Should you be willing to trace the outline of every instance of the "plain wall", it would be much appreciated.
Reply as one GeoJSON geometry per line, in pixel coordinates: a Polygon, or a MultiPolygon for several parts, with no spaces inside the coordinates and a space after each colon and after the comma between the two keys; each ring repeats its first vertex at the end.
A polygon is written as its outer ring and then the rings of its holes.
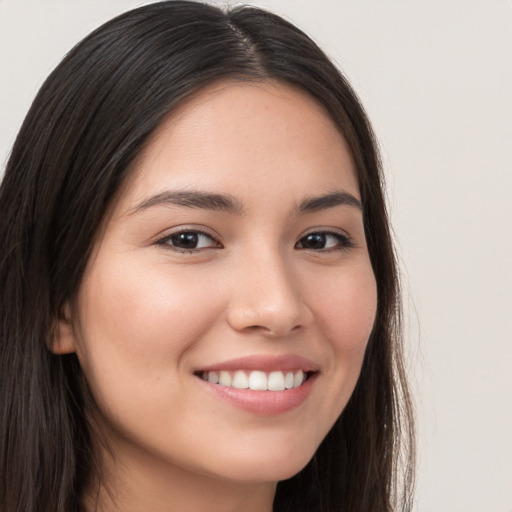
{"type": "MultiPolygon", "coordinates": [[[[402,265],[410,363],[418,411],[419,448],[417,512],[512,512],[512,141],[512,2],[508,0],[253,0],[248,2],[275,10],[303,28],[335,59],[360,95],[381,142],[393,222],[402,265]]],[[[0,0],[0,161],[2,170],[15,136],[40,84],[65,53],[92,29],[118,13],[146,2],[123,0],[0,0]]]]}

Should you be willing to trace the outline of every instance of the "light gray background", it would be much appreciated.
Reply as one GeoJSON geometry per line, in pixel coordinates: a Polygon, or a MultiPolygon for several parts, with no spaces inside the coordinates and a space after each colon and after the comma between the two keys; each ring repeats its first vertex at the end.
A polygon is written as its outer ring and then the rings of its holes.
{"type": "MultiPolygon", "coordinates": [[[[512,221],[512,4],[511,0],[254,0],[253,4],[271,8],[302,27],[338,62],[362,98],[381,142],[387,178],[391,210],[403,272],[411,372],[414,378],[419,424],[418,512],[512,512],[512,221]]],[[[0,161],[3,165],[25,114],[40,84],[67,50],[91,30],[114,15],[146,2],[126,0],[0,0],[0,161]]]]}

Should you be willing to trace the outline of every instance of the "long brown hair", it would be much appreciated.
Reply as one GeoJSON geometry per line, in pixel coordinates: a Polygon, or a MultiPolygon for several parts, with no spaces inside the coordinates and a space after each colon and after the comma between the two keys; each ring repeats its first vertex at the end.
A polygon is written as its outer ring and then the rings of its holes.
{"type": "Polygon", "coordinates": [[[350,402],[308,465],[297,475],[278,484],[274,507],[277,512],[385,512],[410,510],[413,479],[414,443],[412,409],[403,367],[398,276],[383,194],[383,180],[375,139],[362,106],[344,77],[310,38],[284,19],[254,7],[243,7],[226,10],[196,2],[170,1],[145,6],[122,15],[100,27],[72,50],[43,84],[26,118],[15,143],[0,190],[0,509],[5,512],[83,512],[80,496],[92,470],[91,435],[85,416],[83,377],[76,355],[56,356],[48,348],[53,338],[53,328],[65,302],[76,296],[97,230],[132,163],[163,118],[184,99],[212,81],[228,77],[240,80],[278,79],[302,88],[324,105],[345,137],[356,163],[364,212],[364,226],[378,291],[378,310],[359,380],[350,402]]]}

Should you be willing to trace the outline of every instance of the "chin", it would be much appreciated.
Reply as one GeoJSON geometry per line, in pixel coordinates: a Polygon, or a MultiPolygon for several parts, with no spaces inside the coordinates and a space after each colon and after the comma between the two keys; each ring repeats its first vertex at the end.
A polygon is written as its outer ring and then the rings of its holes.
{"type": "Polygon", "coordinates": [[[277,482],[291,478],[302,470],[309,463],[315,452],[311,450],[306,451],[302,447],[285,453],[281,450],[270,450],[265,453],[261,450],[255,450],[255,454],[244,453],[242,457],[237,457],[236,460],[225,461],[223,469],[224,478],[245,482],[277,482]]]}

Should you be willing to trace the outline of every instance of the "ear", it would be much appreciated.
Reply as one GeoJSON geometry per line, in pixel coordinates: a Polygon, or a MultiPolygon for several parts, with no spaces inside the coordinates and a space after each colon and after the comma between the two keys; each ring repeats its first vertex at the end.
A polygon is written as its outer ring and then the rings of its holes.
{"type": "Polygon", "coordinates": [[[76,344],[71,312],[71,307],[67,302],[59,314],[56,323],[54,334],[50,349],[55,355],[60,355],[72,353],[76,351],[76,344]]]}

